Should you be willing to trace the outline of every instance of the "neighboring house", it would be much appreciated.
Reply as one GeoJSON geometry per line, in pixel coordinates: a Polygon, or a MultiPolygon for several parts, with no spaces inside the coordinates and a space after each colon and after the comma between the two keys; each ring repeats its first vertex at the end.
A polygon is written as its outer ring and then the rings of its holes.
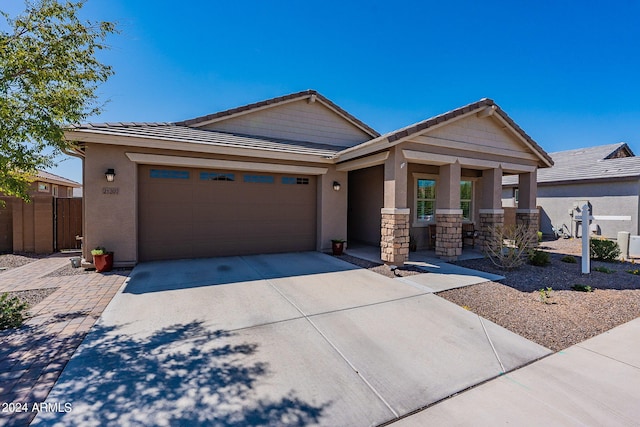
{"type": "MultiPolygon", "coordinates": [[[[616,237],[619,231],[626,231],[636,236],[639,231],[640,181],[640,157],[636,157],[626,143],[613,144],[551,153],[555,165],[551,168],[540,170],[537,177],[538,189],[537,205],[541,207],[541,231],[545,234],[553,234],[552,227],[559,228],[564,227],[571,236],[581,236],[581,208],[587,202],[591,207],[593,219],[591,231],[606,237],[616,237]]],[[[503,207],[518,206],[519,194],[517,177],[504,176],[503,181],[503,207]]]]}
{"type": "Polygon", "coordinates": [[[44,171],[39,170],[31,186],[30,194],[31,202],[27,203],[17,197],[0,196],[5,203],[4,207],[0,207],[0,252],[23,252],[50,253],[58,249],[76,248],[76,241],[66,237],[74,232],[81,234],[81,202],[75,203],[73,209],[70,202],[63,202],[63,199],[69,199],[74,197],[73,192],[75,188],[81,188],[81,184],[63,177],[44,171]],[[61,215],[57,215],[59,207],[61,215]]]}
{"type": "Polygon", "coordinates": [[[85,242],[84,255],[89,258],[89,249],[99,245],[115,252],[116,266],[152,260],[330,249],[331,239],[344,238],[380,246],[383,261],[402,265],[408,256],[410,233],[421,248],[430,244],[429,225],[434,225],[436,255],[453,260],[462,253],[462,222],[475,223],[481,245],[491,225],[503,220],[500,194],[503,174],[518,174],[521,182],[519,220],[527,224],[536,224],[536,169],[553,165],[549,156],[490,99],[484,99],[396,131],[382,135],[317,92],[309,90],[176,123],[115,123],[78,125],[65,133],[66,138],[76,144],[75,154],[83,159],[84,175],[85,242]],[[106,173],[115,173],[113,181],[106,180],[106,173]]]}

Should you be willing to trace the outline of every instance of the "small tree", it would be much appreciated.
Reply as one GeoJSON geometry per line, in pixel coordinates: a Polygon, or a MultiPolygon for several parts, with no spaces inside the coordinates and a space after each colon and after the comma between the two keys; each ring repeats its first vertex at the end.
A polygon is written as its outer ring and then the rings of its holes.
{"type": "Polygon", "coordinates": [[[531,245],[531,238],[529,229],[526,225],[521,224],[513,226],[506,226],[498,225],[489,227],[489,234],[488,239],[485,244],[485,254],[495,265],[502,269],[510,270],[519,267],[526,261],[528,252],[531,245]]]}
{"type": "Polygon", "coordinates": [[[82,22],[77,15],[85,1],[60,3],[56,0],[26,0],[26,11],[21,15],[11,19],[5,11],[0,13],[7,22],[10,32],[0,32],[0,192],[27,200],[30,180],[38,169],[51,166],[62,151],[70,147],[70,143],[64,139],[64,126],[85,121],[88,117],[101,112],[101,106],[97,104],[96,88],[98,84],[105,81],[113,72],[110,67],[99,62],[95,57],[98,51],[106,48],[105,38],[116,31],[114,22],[82,22]],[[44,153],[47,147],[53,148],[51,153],[44,153]]]}

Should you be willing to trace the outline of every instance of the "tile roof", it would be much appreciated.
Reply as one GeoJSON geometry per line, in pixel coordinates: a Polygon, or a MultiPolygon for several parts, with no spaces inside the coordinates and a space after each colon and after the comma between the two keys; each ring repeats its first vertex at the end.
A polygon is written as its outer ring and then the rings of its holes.
{"type": "MultiPolygon", "coordinates": [[[[640,177],[640,157],[636,157],[626,143],[619,143],[606,145],[549,153],[555,163],[553,167],[538,170],[537,180],[539,184],[590,180],[632,177],[636,176],[640,177]]],[[[503,185],[517,185],[517,176],[503,176],[503,185]]]]}
{"type": "Polygon", "coordinates": [[[329,106],[345,118],[358,126],[372,137],[378,137],[380,134],[372,128],[316,91],[311,89],[303,91],[262,101],[199,117],[178,122],[175,125],[193,126],[203,122],[207,122],[216,119],[250,111],[259,108],[291,100],[308,98],[314,96],[329,106]]]}
{"type": "Polygon", "coordinates": [[[380,136],[373,141],[386,140],[391,143],[401,139],[423,131],[433,126],[447,121],[457,117],[479,109],[483,107],[494,107],[494,113],[499,114],[510,126],[532,146],[539,156],[552,165],[553,161],[549,155],[520,127],[491,99],[484,98],[478,101],[441,114],[422,121],[380,136]]]}
{"type": "Polygon", "coordinates": [[[81,187],[80,183],[74,181],[46,171],[38,170],[37,173],[37,179],[43,181],[52,181],[58,183],[62,183],[66,184],[71,187],[81,187]]]}
{"type": "Polygon", "coordinates": [[[85,131],[107,135],[122,136],[193,143],[238,148],[277,151],[296,154],[304,154],[322,157],[332,157],[344,147],[316,143],[285,140],[237,134],[193,128],[172,123],[102,123],[76,126],[75,130],[80,132],[85,131]]]}

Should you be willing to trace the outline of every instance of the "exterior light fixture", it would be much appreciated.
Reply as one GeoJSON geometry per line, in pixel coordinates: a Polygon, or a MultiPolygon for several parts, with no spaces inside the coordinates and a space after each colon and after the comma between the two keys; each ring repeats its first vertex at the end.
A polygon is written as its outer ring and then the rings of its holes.
{"type": "Polygon", "coordinates": [[[333,183],[333,188],[335,191],[339,191],[341,187],[341,184],[339,182],[335,181],[333,183]]]}
{"type": "Polygon", "coordinates": [[[109,182],[113,182],[115,178],[115,174],[116,176],[114,169],[110,168],[105,173],[106,180],[109,182]]]}

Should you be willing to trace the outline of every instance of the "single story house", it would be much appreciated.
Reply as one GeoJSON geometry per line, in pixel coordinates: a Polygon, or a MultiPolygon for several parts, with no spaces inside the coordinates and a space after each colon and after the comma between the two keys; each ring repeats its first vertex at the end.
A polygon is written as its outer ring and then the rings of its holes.
{"type": "MultiPolygon", "coordinates": [[[[0,206],[0,252],[20,252],[51,253],[58,247],[57,216],[57,200],[73,198],[75,189],[80,188],[81,184],[74,181],[39,169],[33,179],[29,194],[32,201],[28,203],[16,197],[0,195],[0,200],[4,201],[4,206],[0,206]]],[[[66,244],[64,248],[70,248],[66,244]]],[[[79,218],[78,223],[82,222],[79,218]]]]}
{"type": "Polygon", "coordinates": [[[382,135],[313,89],[179,122],[82,124],[69,129],[64,136],[76,146],[71,153],[83,159],[85,258],[90,259],[90,249],[99,245],[113,251],[116,266],[154,260],[295,251],[329,250],[333,238],[379,245],[384,262],[401,265],[408,257],[410,234],[421,248],[429,244],[428,225],[436,225],[435,248],[437,256],[452,260],[462,253],[462,223],[474,223],[481,245],[490,225],[503,222],[501,195],[503,174],[519,176],[520,190],[519,222],[537,224],[536,195],[536,170],[553,165],[551,158],[491,99],[484,99],[392,132],[382,135]]]}
{"type": "MultiPolygon", "coordinates": [[[[550,168],[539,171],[537,178],[538,193],[537,204],[541,209],[541,231],[545,234],[553,235],[553,228],[563,228],[565,232],[575,237],[581,236],[581,210],[585,203],[590,205],[592,219],[591,232],[615,239],[619,231],[625,231],[635,235],[639,234],[640,198],[640,157],[636,157],[626,142],[593,147],[550,153],[555,165],[550,168]]],[[[518,177],[506,176],[503,179],[503,207],[517,207],[519,203],[518,177]]]]}

